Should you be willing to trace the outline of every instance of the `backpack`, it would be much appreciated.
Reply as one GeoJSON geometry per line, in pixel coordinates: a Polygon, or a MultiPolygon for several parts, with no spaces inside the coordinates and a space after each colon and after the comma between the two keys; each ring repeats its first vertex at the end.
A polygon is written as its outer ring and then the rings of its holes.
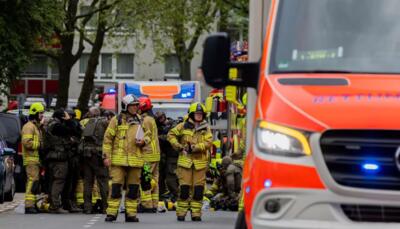
{"type": "Polygon", "coordinates": [[[102,145],[104,134],[107,128],[107,123],[106,118],[90,118],[86,125],[85,126],[82,133],[82,136],[85,142],[90,143],[92,143],[98,145],[102,145]]]}

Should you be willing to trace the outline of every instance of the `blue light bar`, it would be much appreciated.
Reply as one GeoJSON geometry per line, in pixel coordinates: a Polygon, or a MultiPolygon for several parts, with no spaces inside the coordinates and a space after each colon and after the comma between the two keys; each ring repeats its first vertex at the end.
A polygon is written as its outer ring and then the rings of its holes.
{"type": "Polygon", "coordinates": [[[195,89],[196,91],[195,84],[193,83],[184,83],[186,84],[182,84],[181,87],[180,93],[173,96],[174,99],[194,99],[195,97],[195,89]]]}
{"type": "Polygon", "coordinates": [[[375,171],[379,170],[380,166],[378,164],[372,163],[366,163],[362,165],[362,168],[367,171],[375,171]]]}
{"type": "Polygon", "coordinates": [[[108,93],[116,93],[116,90],[114,88],[110,88],[108,91],[108,93]]]}

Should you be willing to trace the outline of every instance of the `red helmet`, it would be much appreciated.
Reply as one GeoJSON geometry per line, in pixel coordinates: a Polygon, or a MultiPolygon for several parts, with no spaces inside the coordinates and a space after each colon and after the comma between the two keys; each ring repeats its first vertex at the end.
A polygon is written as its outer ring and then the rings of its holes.
{"type": "Polygon", "coordinates": [[[146,97],[140,97],[139,100],[139,109],[143,112],[145,112],[151,109],[152,109],[152,104],[150,98],[146,97]]]}

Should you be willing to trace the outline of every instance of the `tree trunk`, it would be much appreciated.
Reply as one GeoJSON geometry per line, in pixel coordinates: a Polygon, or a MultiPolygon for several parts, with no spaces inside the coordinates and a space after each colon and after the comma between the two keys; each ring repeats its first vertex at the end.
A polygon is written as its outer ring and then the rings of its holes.
{"type": "Polygon", "coordinates": [[[105,35],[105,31],[103,30],[98,29],[97,32],[95,41],[92,50],[91,54],[90,54],[84,80],[78,102],[78,107],[82,112],[86,112],[88,109],[88,105],[90,98],[90,96],[93,90],[94,86],[94,81],[97,65],[98,67],[99,62],[99,58],[101,49],[103,45],[105,35]]]}
{"type": "Polygon", "coordinates": [[[56,109],[61,108],[67,108],[68,102],[68,98],[70,79],[70,74],[72,67],[72,65],[68,63],[68,59],[65,59],[66,57],[60,59],[58,64],[59,74],[59,88],[58,92],[56,105],[56,109]]]}
{"type": "Polygon", "coordinates": [[[181,58],[179,58],[180,70],[180,76],[183,81],[190,81],[191,79],[191,60],[186,60],[188,59],[181,60],[181,58]]]}
{"type": "MultiPolygon", "coordinates": [[[[107,23],[105,19],[106,15],[105,11],[101,11],[99,14],[99,20],[96,32],[96,36],[93,45],[89,58],[84,80],[81,91],[78,101],[78,107],[84,114],[88,109],[88,105],[90,98],[92,92],[94,87],[94,80],[97,67],[99,63],[99,58],[101,49],[103,45],[106,32],[107,23]]],[[[106,4],[107,0],[101,0],[99,7],[101,8],[106,4]]]]}
{"type": "Polygon", "coordinates": [[[66,16],[65,27],[65,32],[58,31],[57,34],[60,38],[61,48],[61,54],[58,59],[59,77],[59,89],[57,97],[56,109],[61,108],[67,108],[69,95],[70,76],[71,70],[73,66],[79,58],[84,48],[82,45],[82,41],[80,40],[79,48],[77,53],[75,56],[72,52],[74,43],[75,31],[76,20],[75,19],[77,11],[78,5],[79,0],[70,0],[68,3],[68,8],[66,16]]]}

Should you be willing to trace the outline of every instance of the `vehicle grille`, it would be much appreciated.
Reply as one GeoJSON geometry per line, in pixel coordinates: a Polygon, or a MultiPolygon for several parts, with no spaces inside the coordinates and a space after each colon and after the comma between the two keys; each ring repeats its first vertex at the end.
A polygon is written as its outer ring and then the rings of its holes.
{"type": "Polygon", "coordinates": [[[396,222],[400,222],[400,208],[398,207],[379,206],[361,205],[340,205],[345,215],[351,220],[357,222],[392,222],[392,223],[396,222]]]}
{"type": "Polygon", "coordinates": [[[342,130],[326,131],[321,137],[320,143],[324,159],[330,173],[334,180],[340,185],[358,188],[392,190],[400,190],[400,171],[396,163],[396,153],[400,145],[400,131],[362,131],[342,130]],[[374,171],[362,168],[367,163],[372,163],[380,168],[374,171]]]}

